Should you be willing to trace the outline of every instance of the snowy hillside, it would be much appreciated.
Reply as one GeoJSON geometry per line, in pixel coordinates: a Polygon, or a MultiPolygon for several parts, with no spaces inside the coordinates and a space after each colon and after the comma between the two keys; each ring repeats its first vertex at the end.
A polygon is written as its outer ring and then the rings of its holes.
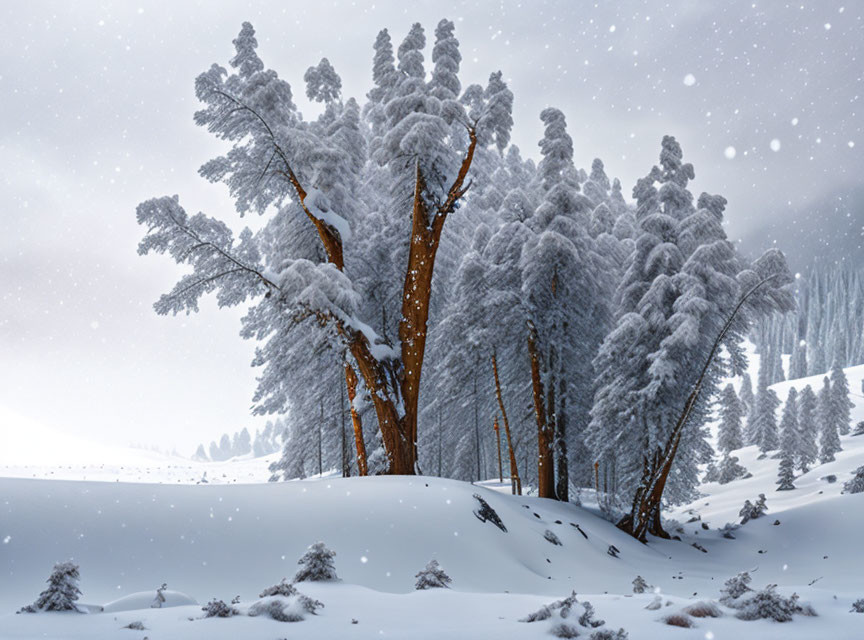
{"type": "MultiPolygon", "coordinates": [[[[496,481],[477,486],[452,480],[420,477],[323,478],[272,484],[266,483],[268,459],[237,459],[220,463],[191,462],[136,450],[124,451],[118,464],[79,463],[65,466],[0,464],[0,572],[0,638],[94,638],[137,637],[123,626],[139,621],[147,638],[252,638],[295,637],[301,628],[303,638],[550,638],[551,624],[519,622],[528,614],[575,591],[580,601],[590,600],[611,631],[623,626],[633,640],[663,638],[859,638],[864,618],[849,612],[853,601],[864,596],[857,531],[864,530],[864,495],[842,495],[842,485],[864,461],[864,437],[844,436],[837,459],[796,478],[794,491],[776,492],[778,459],[759,459],[756,446],[734,452],[753,477],[725,484],[703,484],[703,497],[666,515],[681,523],[670,531],[682,541],[654,540],[643,546],[586,508],[536,498],[511,496],[496,481]],[[264,588],[292,577],[307,546],[321,539],[335,552],[340,583],[300,583],[300,591],[326,605],[297,626],[258,617],[202,619],[201,605],[216,597],[227,602],[239,595],[238,612],[247,612],[264,588]],[[818,617],[795,616],[793,623],[737,620],[734,611],[723,606],[721,618],[691,618],[691,630],[666,626],[663,619],[698,601],[718,599],[724,580],[743,570],[751,571],[754,589],[777,583],[780,594],[797,593],[815,608],[818,617]],[[91,613],[13,614],[41,591],[53,563],[71,559],[80,566],[82,599],[91,613]],[[414,592],[415,575],[434,557],[453,580],[450,589],[414,592]],[[737,528],[729,540],[718,530],[728,523],[738,523],[741,505],[765,493],[768,514],[737,528]],[[496,511],[507,531],[474,516],[481,506],[476,493],[496,511]],[[149,608],[158,585],[169,584],[167,608],[149,608]],[[631,583],[638,574],[654,587],[634,596],[631,583]],[[660,593],[661,609],[645,609],[655,598],[660,593]],[[206,471],[208,483],[197,484],[206,471]]],[[[818,376],[773,385],[778,395],[821,382],[818,376]]],[[[864,366],[846,369],[851,389],[860,389],[864,366]]],[[[864,402],[853,394],[852,423],[864,419],[864,402]]]]}

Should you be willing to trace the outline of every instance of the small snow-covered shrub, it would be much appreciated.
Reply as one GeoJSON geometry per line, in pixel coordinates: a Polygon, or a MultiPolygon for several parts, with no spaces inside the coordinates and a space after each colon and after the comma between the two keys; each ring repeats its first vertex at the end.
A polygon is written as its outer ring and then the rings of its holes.
{"type": "Polygon", "coordinates": [[[22,608],[18,613],[35,613],[41,611],[83,611],[74,603],[81,594],[79,587],[80,574],[78,565],[71,562],[63,562],[54,565],[52,572],[47,581],[49,586],[41,593],[35,602],[22,608]]]}
{"type": "Polygon", "coordinates": [[[297,590],[292,583],[287,582],[287,581],[284,577],[281,582],[264,590],[259,594],[259,598],[264,598],[270,596],[281,596],[290,597],[298,594],[297,590]]]}
{"type": "Polygon", "coordinates": [[[436,588],[448,588],[452,580],[443,570],[434,558],[426,566],[426,567],[415,575],[417,579],[415,585],[415,590],[424,590],[436,588]]]}
{"type": "Polygon", "coordinates": [[[628,633],[623,628],[619,628],[617,631],[607,630],[601,630],[595,631],[590,635],[589,640],[628,640],[628,633]]]}
{"type": "Polygon", "coordinates": [[[297,572],[294,578],[294,582],[313,581],[332,581],[338,579],[333,562],[336,553],[325,546],[323,542],[317,542],[309,547],[307,552],[298,560],[298,564],[301,565],[301,569],[297,572]]]}
{"type": "Polygon", "coordinates": [[[859,599],[852,603],[852,608],[849,612],[860,613],[864,613],[864,598],[859,599]]]}
{"type": "MultiPolygon", "coordinates": [[[[605,621],[594,618],[595,610],[589,601],[579,603],[574,590],[567,598],[545,605],[535,612],[520,620],[520,622],[535,622],[548,620],[551,622],[550,633],[561,638],[574,638],[579,636],[585,631],[589,631],[605,625],[605,621]],[[576,620],[573,608],[578,604],[582,605],[583,611],[576,620]]],[[[603,629],[591,634],[590,639],[605,640],[626,640],[628,634],[621,628],[617,632],[603,629]]]]}
{"type": "Polygon", "coordinates": [[[147,630],[142,621],[133,621],[121,628],[127,629],[134,630],[147,630]]]}
{"type": "Polygon", "coordinates": [[[709,601],[699,601],[688,606],[683,609],[683,612],[695,618],[716,618],[722,616],[722,612],[717,605],[709,601]]]}
{"type": "Polygon", "coordinates": [[[687,615],[678,613],[680,614],[672,614],[663,618],[663,623],[667,625],[685,628],[692,628],[694,625],[693,621],[687,615]]]}
{"type": "Polygon", "coordinates": [[[317,609],[325,607],[322,602],[296,592],[296,595],[288,597],[279,595],[275,595],[263,597],[251,605],[248,611],[249,617],[265,616],[280,622],[298,622],[304,620],[306,614],[316,615],[317,609]]]}
{"type": "Polygon", "coordinates": [[[638,594],[642,594],[652,587],[648,584],[641,575],[637,575],[632,583],[633,587],[633,593],[638,594]]]}
{"type": "Polygon", "coordinates": [[[755,504],[746,499],[744,505],[738,515],[742,518],[741,525],[746,524],[749,520],[758,518],[765,514],[768,509],[766,503],[766,499],[764,494],[760,494],[755,504]]]}
{"type": "Polygon", "coordinates": [[[855,494],[864,492],[864,465],[856,469],[854,477],[848,481],[844,483],[842,493],[847,494],[855,494]]]}
{"type": "Polygon", "coordinates": [[[239,611],[231,605],[226,604],[222,599],[213,599],[205,605],[202,609],[205,613],[205,618],[217,617],[224,618],[231,617],[239,615],[239,611]]]}
{"type": "Polygon", "coordinates": [[[794,614],[813,616],[817,615],[810,605],[802,605],[798,603],[799,596],[795,593],[787,599],[776,592],[776,585],[769,585],[764,589],[754,592],[741,601],[737,617],[742,620],[749,620],[769,619],[779,622],[787,622],[792,620],[794,614]]]}
{"type": "Polygon", "coordinates": [[[644,607],[647,610],[659,610],[662,606],[662,598],[659,594],[654,596],[651,603],[650,603],[644,607]]]}
{"type": "Polygon", "coordinates": [[[563,546],[562,543],[556,534],[552,530],[547,529],[544,533],[544,538],[549,542],[557,546],[563,546]]]}
{"type": "Polygon", "coordinates": [[[733,532],[738,529],[740,525],[732,523],[726,523],[719,531],[724,538],[729,539],[735,539],[733,532]]]}
{"type": "Polygon", "coordinates": [[[864,421],[859,421],[856,425],[855,429],[851,435],[854,436],[860,436],[864,435],[864,421]]]}
{"type": "Polygon", "coordinates": [[[724,605],[731,608],[740,608],[739,598],[748,592],[753,591],[749,586],[752,579],[747,571],[739,573],[735,576],[725,581],[724,586],[721,590],[720,602],[724,605]]]}

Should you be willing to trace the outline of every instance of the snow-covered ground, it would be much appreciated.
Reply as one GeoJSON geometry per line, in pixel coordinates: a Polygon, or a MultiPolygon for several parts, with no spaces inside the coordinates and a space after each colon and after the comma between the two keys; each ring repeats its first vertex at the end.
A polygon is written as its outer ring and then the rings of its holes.
{"type": "MultiPolygon", "coordinates": [[[[436,478],[323,478],[268,485],[265,459],[219,463],[191,462],[142,451],[126,451],[117,465],[83,461],[69,467],[14,464],[14,455],[0,458],[0,504],[0,638],[268,639],[279,638],[549,638],[550,622],[519,622],[542,605],[577,592],[580,600],[589,600],[610,629],[626,628],[632,640],[755,638],[852,640],[864,637],[864,615],[849,613],[852,601],[864,597],[864,562],[859,534],[864,528],[864,494],[841,495],[842,484],[864,460],[864,437],[844,437],[837,460],[796,479],[796,491],[776,492],[777,459],[759,460],[752,446],[735,453],[754,477],[725,485],[705,484],[704,497],[667,515],[682,523],[682,540],[639,544],[588,509],[536,498],[511,496],[496,480],[479,486],[436,478]],[[320,539],[335,551],[340,583],[302,583],[299,590],[326,604],[318,614],[296,624],[246,616],[204,619],[199,605],[185,605],[179,594],[161,610],[146,606],[161,583],[204,604],[213,597],[228,601],[238,595],[244,608],[266,587],[293,576],[305,547],[320,539]],[[742,570],[751,570],[754,588],[777,583],[782,594],[796,592],[819,613],[815,618],[796,616],[794,622],[740,621],[725,607],[721,618],[699,618],[691,630],[667,626],[661,619],[698,600],[716,600],[724,580],[742,570]],[[91,614],[13,614],[41,591],[54,562],[70,559],[81,566],[82,603],[93,605],[91,614]],[[767,495],[768,515],[738,528],[734,540],[723,538],[716,529],[737,518],[743,501],[762,493],[767,495]],[[452,589],[414,592],[414,575],[434,557],[453,579],[452,589]],[[656,587],[664,605],[658,610],[645,609],[655,594],[632,595],[631,581],[639,574],[656,587]],[[507,532],[474,516],[479,504],[473,494],[481,495],[501,517],[507,532]],[[549,530],[562,542],[559,547],[543,537],[549,530]],[[146,630],[122,628],[139,620],[146,630]],[[618,558],[608,554],[610,544],[619,550],[618,558]],[[197,485],[205,470],[210,483],[197,485]]],[[[860,389],[864,366],[847,369],[851,390],[860,389]]],[[[819,383],[818,377],[775,385],[783,399],[789,386],[819,383]]],[[[864,401],[853,395],[852,421],[864,420],[864,401]]]]}

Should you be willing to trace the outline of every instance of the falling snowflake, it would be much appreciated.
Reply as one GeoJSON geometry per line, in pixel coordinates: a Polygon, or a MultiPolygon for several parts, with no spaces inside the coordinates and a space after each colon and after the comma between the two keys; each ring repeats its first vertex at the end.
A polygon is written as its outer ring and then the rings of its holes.
{"type": "Polygon", "coordinates": [[[770,147],[772,151],[777,152],[779,151],[781,147],[781,143],[779,139],[775,138],[770,141],[770,147]]]}
{"type": "Polygon", "coordinates": [[[691,73],[688,73],[688,74],[684,76],[683,82],[685,86],[692,86],[695,84],[696,80],[695,76],[691,73]]]}
{"type": "Polygon", "coordinates": [[[733,146],[728,146],[724,151],[724,155],[727,159],[731,160],[735,158],[737,153],[735,147],[733,146]]]}

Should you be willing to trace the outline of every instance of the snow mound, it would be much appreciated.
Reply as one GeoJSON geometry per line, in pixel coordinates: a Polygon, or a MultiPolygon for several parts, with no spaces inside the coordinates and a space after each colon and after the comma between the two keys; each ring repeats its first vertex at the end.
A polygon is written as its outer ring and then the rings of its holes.
{"type": "MultiPolygon", "coordinates": [[[[102,607],[102,611],[108,613],[139,610],[151,608],[156,596],[156,590],[150,591],[143,591],[130,594],[117,599],[106,604],[102,607]]],[[[165,602],[161,604],[161,608],[166,608],[193,605],[199,604],[195,599],[179,591],[166,590],[161,593],[165,598],[165,602]]]]}

